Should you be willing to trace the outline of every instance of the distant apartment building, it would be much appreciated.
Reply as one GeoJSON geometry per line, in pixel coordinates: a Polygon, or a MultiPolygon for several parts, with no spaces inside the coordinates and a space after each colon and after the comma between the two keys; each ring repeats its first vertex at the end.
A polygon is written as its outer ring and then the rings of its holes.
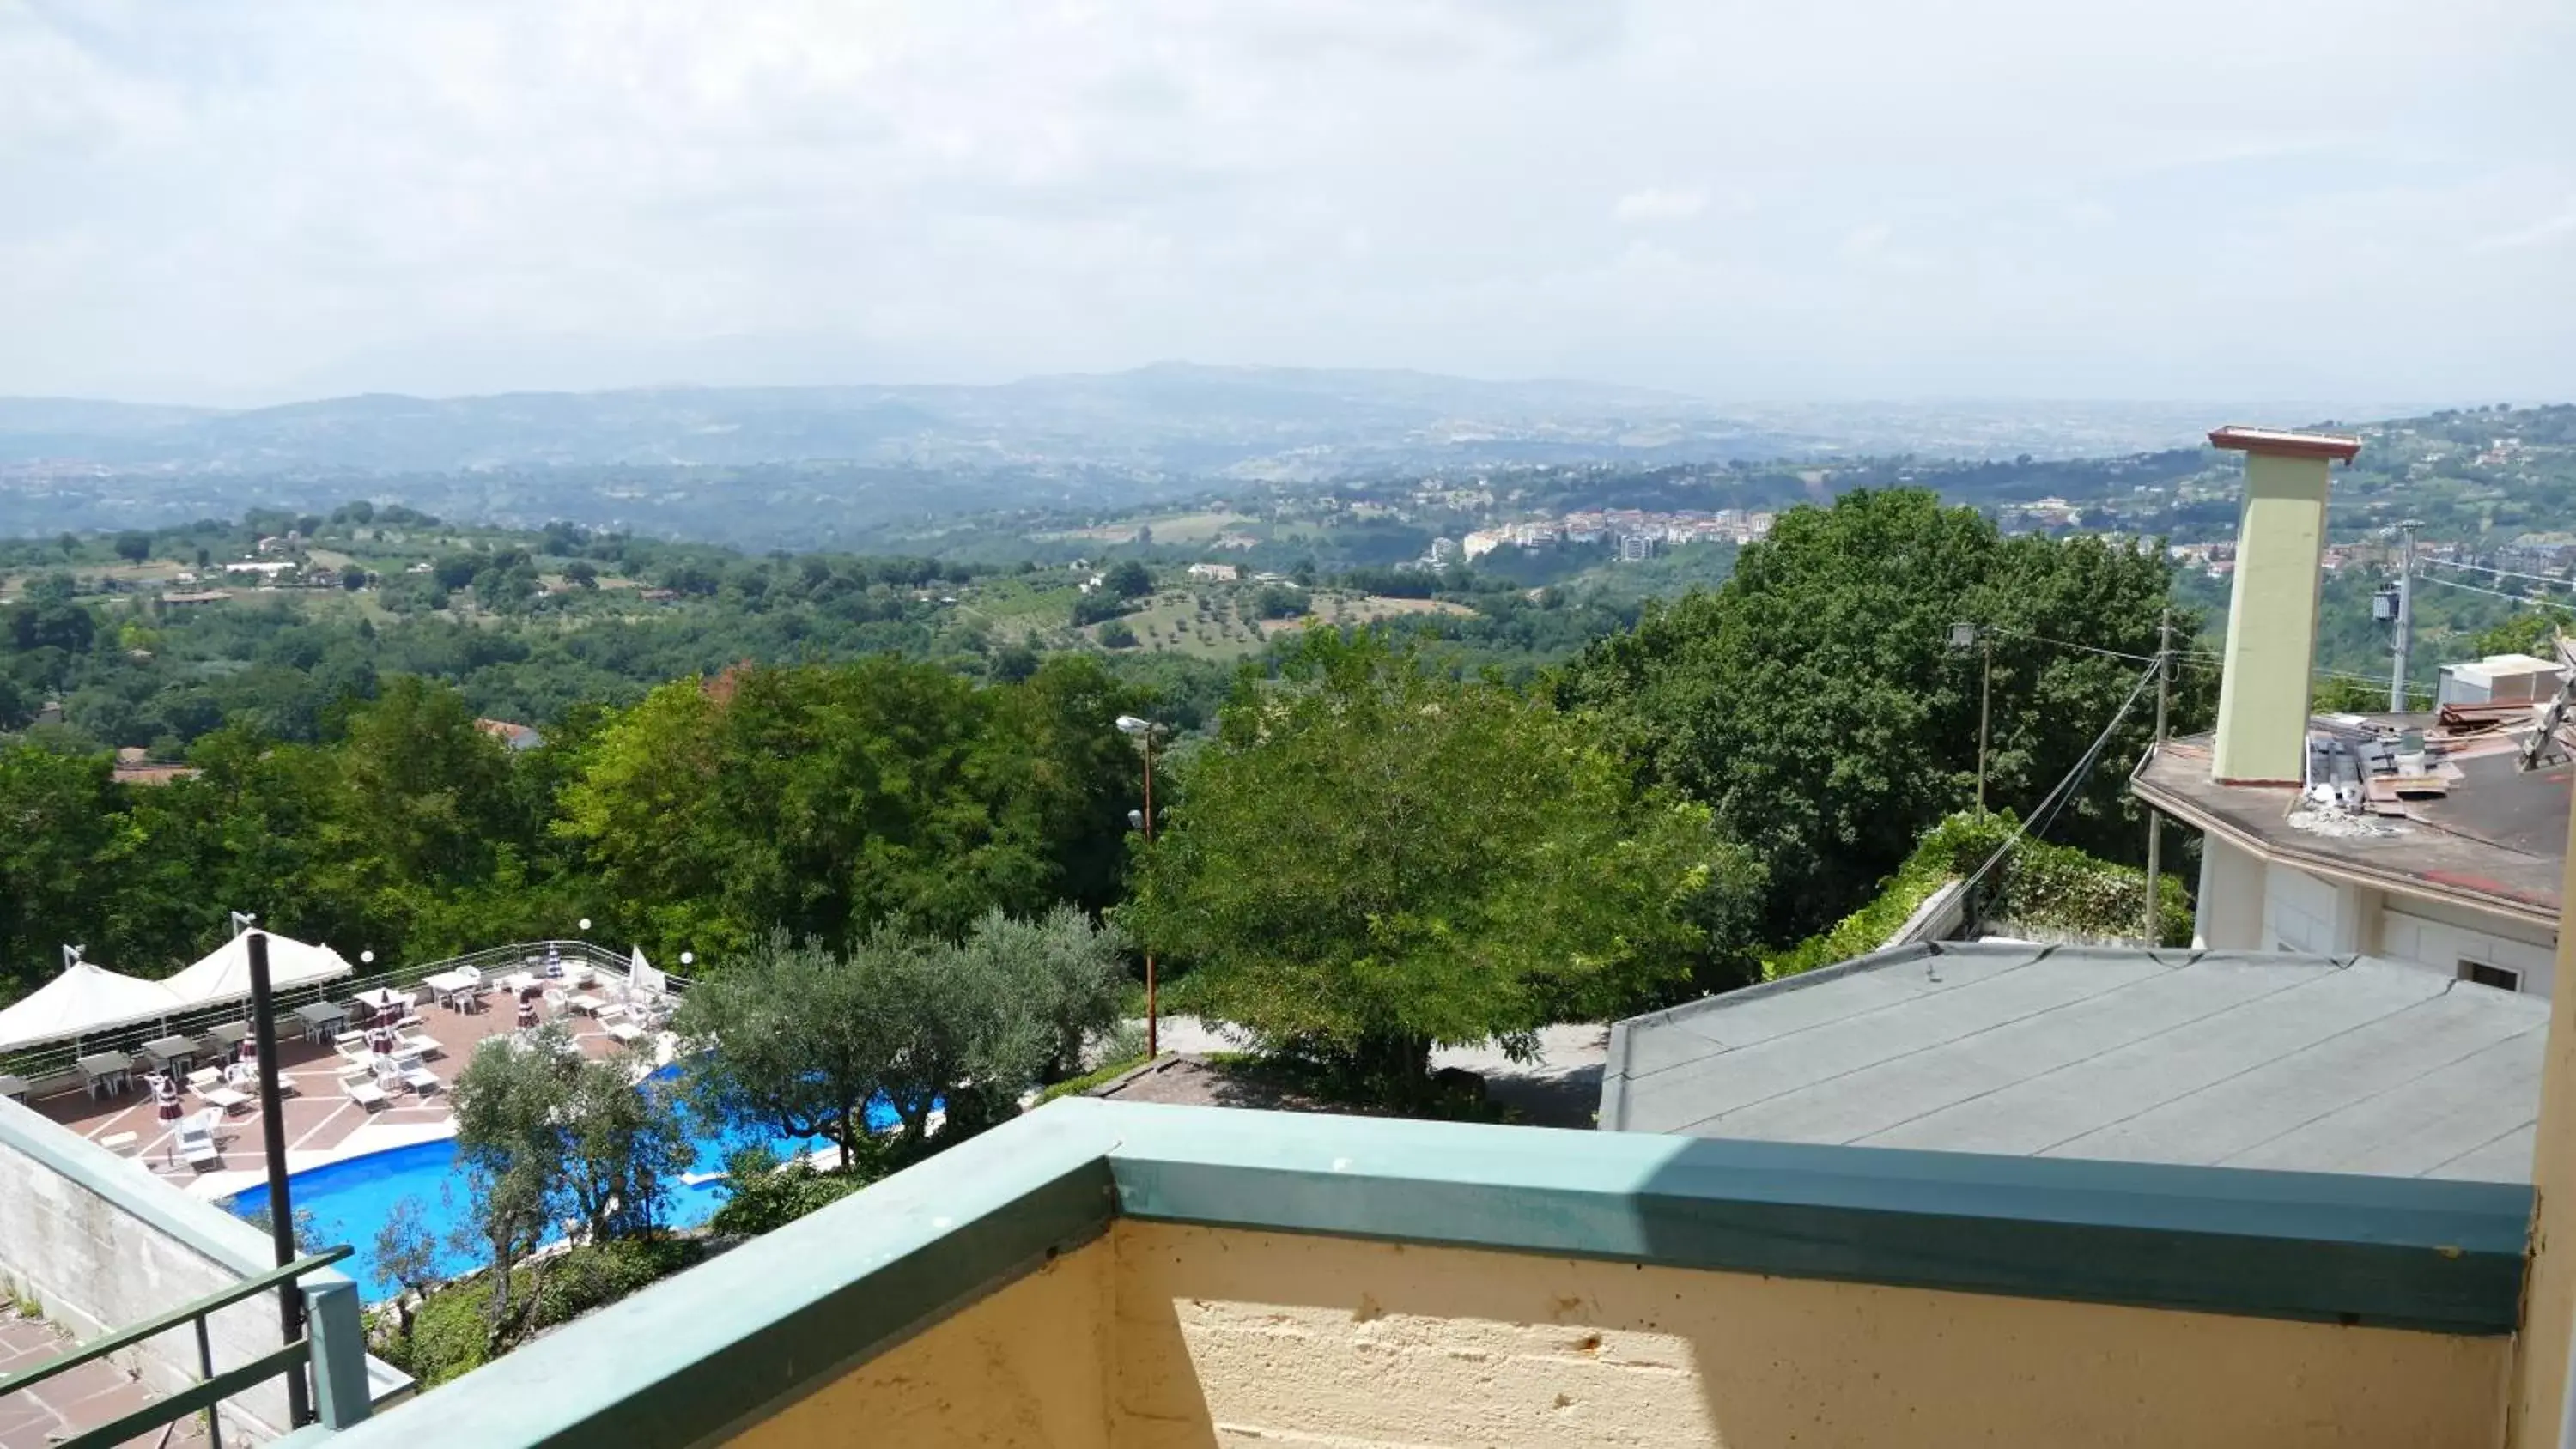
{"type": "Polygon", "coordinates": [[[1624,563],[1642,562],[1652,558],[1656,550],[1657,539],[1653,536],[1642,532],[1622,534],[1618,541],[1618,559],[1624,563]]]}
{"type": "Polygon", "coordinates": [[[1466,560],[1474,560],[1512,541],[1511,534],[1502,530],[1481,530],[1468,533],[1461,541],[1461,553],[1466,560]]]}
{"type": "Polygon", "coordinates": [[[1427,560],[1435,566],[1444,566],[1458,560],[1460,556],[1460,546],[1458,540],[1446,537],[1434,537],[1427,560]]]}
{"type": "Polygon", "coordinates": [[[1196,581],[1229,583],[1237,581],[1240,573],[1238,566],[1231,564],[1199,562],[1189,565],[1185,571],[1188,577],[1196,581]]]}

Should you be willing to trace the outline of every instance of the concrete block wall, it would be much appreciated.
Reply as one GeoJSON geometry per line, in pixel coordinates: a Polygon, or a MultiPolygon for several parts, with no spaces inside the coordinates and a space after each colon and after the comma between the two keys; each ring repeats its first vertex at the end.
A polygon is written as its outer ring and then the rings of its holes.
{"type": "MultiPolygon", "coordinates": [[[[41,1305],[43,1316],[85,1341],[228,1288],[266,1265],[272,1252],[265,1237],[247,1224],[154,1178],[142,1165],[107,1152],[14,1102],[0,1099],[0,1274],[41,1305]]],[[[219,1372],[279,1346],[281,1329],[273,1295],[221,1309],[207,1319],[214,1366],[219,1372]]],[[[113,1357],[157,1393],[176,1392],[200,1379],[194,1331],[182,1326],[113,1357]]],[[[282,1379],[226,1402],[226,1443],[276,1437],[288,1416],[282,1379]]]]}

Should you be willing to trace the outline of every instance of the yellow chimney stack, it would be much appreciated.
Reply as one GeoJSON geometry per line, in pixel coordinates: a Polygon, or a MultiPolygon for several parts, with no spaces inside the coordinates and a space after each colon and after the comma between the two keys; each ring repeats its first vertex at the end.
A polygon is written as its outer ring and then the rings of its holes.
{"type": "Polygon", "coordinates": [[[2211,446],[2247,453],[2244,497],[2237,538],[2232,598],[2212,762],[2212,777],[2223,783],[2299,783],[2303,780],[2330,462],[2351,460],[2361,447],[2358,438],[2228,426],[2209,434],[2211,446]]]}

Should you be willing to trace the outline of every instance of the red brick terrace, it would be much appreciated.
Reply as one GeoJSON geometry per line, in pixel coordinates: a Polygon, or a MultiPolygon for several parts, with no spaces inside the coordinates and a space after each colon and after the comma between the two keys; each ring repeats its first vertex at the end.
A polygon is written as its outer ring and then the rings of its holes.
{"type": "MultiPolygon", "coordinates": [[[[515,1029],[514,1005],[496,991],[470,1012],[426,1003],[417,1009],[424,1025],[418,1033],[438,1042],[443,1050],[423,1062],[440,1080],[441,1091],[394,1091],[381,1107],[363,1107],[343,1092],[340,1077],[349,1065],[328,1043],[310,1043],[281,1024],[278,1047],[283,1081],[294,1089],[282,1102],[290,1170],[305,1169],[347,1155],[450,1135],[453,1120],[444,1092],[482,1040],[515,1029]]],[[[174,1155],[172,1126],[159,1121],[139,1063],[130,1088],[94,1099],[78,1084],[29,1101],[29,1105],[49,1118],[138,1161],[152,1172],[207,1196],[228,1193],[251,1183],[262,1170],[262,1116],[254,1088],[242,1089],[251,1101],[223,1115],[214,1140],[224,1156],[216,1169],[195,1169],[174,1155]]],[[[587,1057],[607,1057],[620,1046],[602,1024],[579,1012],[538,1003],[542,1020],[562,1024],[587,1057]]],[[[212,1110],[192,1093],[183,1093],[182,1109],[189,1117],[212,1110]]],[[[654,1049],[649,1034],[642,1048],[654,1049]]]]}

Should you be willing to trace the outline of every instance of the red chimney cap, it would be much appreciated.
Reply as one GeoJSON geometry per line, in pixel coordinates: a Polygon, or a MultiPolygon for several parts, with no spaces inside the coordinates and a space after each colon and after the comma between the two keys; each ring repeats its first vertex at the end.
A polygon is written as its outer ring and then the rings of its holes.
{"type": "Polygon", "coordinates": [[[2214,448],[2239,450],[2255,454],[2351,461],[2361,448],[2361,439],[2347,435],[2303,432],[2227,425],[2208,433],[2208,441],[2214,448]]]}

